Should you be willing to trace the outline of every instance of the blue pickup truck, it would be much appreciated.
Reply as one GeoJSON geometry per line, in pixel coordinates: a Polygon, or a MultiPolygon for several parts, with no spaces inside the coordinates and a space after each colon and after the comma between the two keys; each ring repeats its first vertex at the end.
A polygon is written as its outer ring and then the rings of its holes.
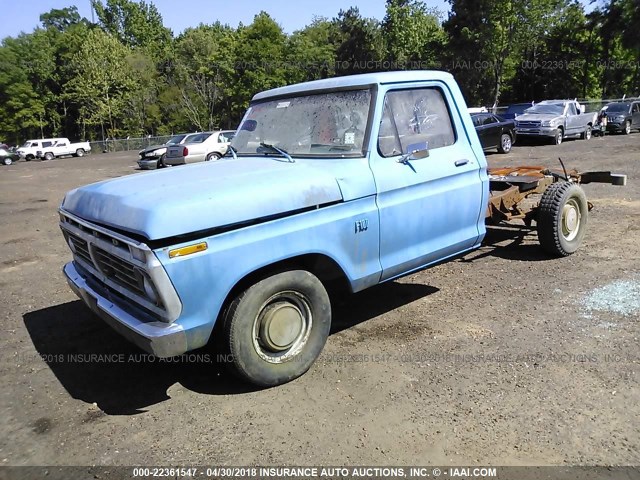
{"type": "Polygon", "coordinates": [[[569,255],[577,249],[585,233],[589,207],[579,183],[600,182],[623,184],[626,177],[603,172],[582,174],[533,166],[490,171],[463,97],[451,74],[432,71],[369,74],[315,81],[257,93],[240,124],[227,157],[217,161],[128,176],[68,191],[60,208],[60,227],[74,257],[63,269],[70,287],[95,313],[132,342],[159,357],[175,356],[204,346],[213,338],[232,359],[233,369],[243,378],[261,387],[282,384],[305,373],[320,353],[331,330],[331,291],[357,292],[478,248],[486,234],[485,223],[518,219],[529,225],[536,223],[541,246],[554,255],[569,255]],[[539,196],[537,203],[521,201],[539,196]]]}

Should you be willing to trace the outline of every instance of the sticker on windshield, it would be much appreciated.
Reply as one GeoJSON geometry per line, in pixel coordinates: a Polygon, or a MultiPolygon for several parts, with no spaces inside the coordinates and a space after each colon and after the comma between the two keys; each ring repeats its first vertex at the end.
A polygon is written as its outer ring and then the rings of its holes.
{"type": "Polygon", "coordinates": [[[346,132],[344,135],[344,144],[349,145],[351,145],[355,144],[355,132],[346,132]]]}
{"type": "Polygon", "coordinates": [[[289,101],[285,101],[287,102],[280,102],[278,103],[276,108],[285,108],[289,107],[291,102],[289,101]]]}

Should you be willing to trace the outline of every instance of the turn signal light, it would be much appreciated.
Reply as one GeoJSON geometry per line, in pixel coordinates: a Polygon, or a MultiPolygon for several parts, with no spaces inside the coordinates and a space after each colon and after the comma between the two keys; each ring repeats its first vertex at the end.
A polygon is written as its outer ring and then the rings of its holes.
{"type": "Polygon", "coordinates": [[[169,258],[174,258],[188,255],[199,252],[204,251],[208,248],[207,242],[202,242],[197,244],[187,246],[175,249],[169,251],[169,258]]]}

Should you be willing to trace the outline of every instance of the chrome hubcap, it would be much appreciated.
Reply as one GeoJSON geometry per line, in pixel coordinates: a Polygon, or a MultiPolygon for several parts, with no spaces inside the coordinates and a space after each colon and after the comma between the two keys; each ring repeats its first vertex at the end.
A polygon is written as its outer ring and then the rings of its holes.
{"type": "Polygon", "coordinates": [[[510,137],[506,136],[503,139],[502,145],[504,150],[509,150],[511,146],[511,142],[510,137]]]}
{"type": "Polygon", "coordinates": [[[307,298],[299,292],[289,291],[277,293],[263,304],[256,317],[254,323],[253,341],[256,352],[261,358],[271,363],[281,363],[288,360],[300,352],[304,347],[309,337],[312,324],[312,317],[310,304],[307,298]]]}
{"type": "Polygon", "coordinates": [[[574,199],[568,201],[566,205],[563,207],[562,222],[562,234],[567,241],[572,241],[577,235],[579,231],[581,220],[581,216],[579,207],[574,199]]]}

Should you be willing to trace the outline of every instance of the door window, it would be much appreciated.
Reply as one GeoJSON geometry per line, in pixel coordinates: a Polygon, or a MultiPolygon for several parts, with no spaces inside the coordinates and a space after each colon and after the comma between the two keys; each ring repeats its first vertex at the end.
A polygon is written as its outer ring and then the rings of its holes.
{"type": "Polygon", "coordinates": [[[441,90],[437,88],[423,88],[421,89],[391,91],[385,96],[384,110],[379,132],[378,147],[380,153],[384,158],[403,154],[425,145],[431,150],[454,144],[456,138],[449,111],[441,90]]]}

